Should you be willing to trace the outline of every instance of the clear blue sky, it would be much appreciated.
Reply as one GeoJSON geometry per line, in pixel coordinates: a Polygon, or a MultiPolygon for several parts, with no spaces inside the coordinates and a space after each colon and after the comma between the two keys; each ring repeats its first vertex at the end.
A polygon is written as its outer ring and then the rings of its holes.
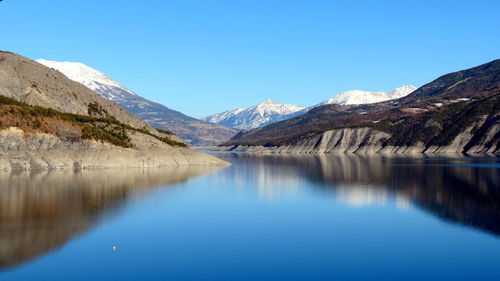
{"type": "Polygon", "coordinates": [[[16,52],[33,59],[41,58],[60,61],[79,61],[104,72],[140,95],[192,116],[198,117],[238,107],[247,107],[268,98],[281,102],[303,105],[315,104],[338,92],[352,89],[388,91],[403,84],[420,86],[442,74],[478,65],[500,57],[500,1],[375,1],[318,1],[232,0],[228,1],[150,0],[137,1],[97,0],[5,0],[0,3],[0,18],[1,22],[0,49],[16,52]]]}

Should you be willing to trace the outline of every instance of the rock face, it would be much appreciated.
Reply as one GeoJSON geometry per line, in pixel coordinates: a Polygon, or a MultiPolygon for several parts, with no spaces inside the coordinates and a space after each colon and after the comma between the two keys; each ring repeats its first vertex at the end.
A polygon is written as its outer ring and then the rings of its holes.
{"type": "Polygon", "coordinates": [[[111,101],[119,105],[129,112],[156,128],[168,130],[175,133],[190,144],[199,146],[220,144],[235,135],[238,131],[235,129],[199,120],[167,107],[149,100],[138,95],[101,72],[81,63],[71,62],[60,62],[44,60],[36,60],[41,64],[59,71],[72,80],[82,84],[94,91],[106,99],[111,101]]]}
{"type": "Polygon", "coordinates": [[[371,128],[362,128],[350,129],[346,128],[344,129],[332,130],[319,134],[315,136],[303,139],[292,145],[288,145],[276,148],[275,151],[279,153],[374,153],[382,148],[382,140],[388,138],[389,134],[375,130],[371,128]]]}
{"type": "Polygon", "coordinates": [[[69,79],[58,71],[49,68],[21,56],[6,52],[0,52],[0,112],[4,112],[0,118],[0,170],[69,168],[74,169],[124,167],[156,167],[178,165],[226,165],[227,163],[214,157],[187,148],[178,143],[167,134],[157,131],[143,121],[84,86],[69,79]],[[119,147],[120,142],[106,142],[106,140],[121,139],[126,141],[119,147]],[[47,108],[56,109],[51,111],[47,108]]]}
{"type": "Polygon", "coordinates": [[[137,168],[154,168],[166,166],[183,166],[192,165],[196,166],[225,165],[225,162],[209,155],[186,148],[173,147],[142,134],[136,133],[130,136],[135,143],[141,143],[141,147],[133,148],[123,148],[104,143],[93,141],[86,141],[70,142],[63,140],[56,136],[42,133],[28,134],[17,128],[11,128],[0,131],[0,170],[60,169],[73,169],[78,170],[83,169],[118,168],[130,167],[137,168]]]}
{"type": "Polygon", "coordinates": [[[431,145],[432,142],[425,143],[417,141],[416,143],[409,145],[389,145],[387,140],[391,140],[392,134],[368,127],[360,128],[344,128],[331,130],[307,137],[305,137],[292,144],[287,145],[266,147],[262,146],[234,146],[220,147],[225,150],[245,151],[271,153],[314,154],[332,153],[335,154],[344,153],[367,154],[458,154],[466,153],[472,155],[500,155],[500,114],[493,116],[483,116],[451,139],[448,144],[438,145],[431,145]]]}

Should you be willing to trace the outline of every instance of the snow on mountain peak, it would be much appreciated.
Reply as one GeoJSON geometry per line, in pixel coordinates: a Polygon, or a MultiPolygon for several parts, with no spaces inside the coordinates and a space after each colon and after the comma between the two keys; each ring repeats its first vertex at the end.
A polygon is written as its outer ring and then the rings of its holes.
{"type": "Polygon", "coordinates": [[[65,75],[70,79],[74,81],[78,82],[99,93],[103,92],[109,88],[119,88],[125,91],[129,94],[136,95],[136,94],[126,88],[105,74],[82,63],[76,62],[60,62],[41,59],[37,59],[36,62],[59,71],[65,75]]]}
{"type": "Polygon", "coordinates": [[[258,105],[269,104],[277,104],[279,103],[271,99],[267,99],[265,100],[258,105]]]}
{"type": "Polygon", "coordinates": [[[282,117],[304,109],[307,107],[279,103],[271,99],[267,99],[267,100],[248,108],[230,110],[228,111],[216,114],[201,119],[208,122],[246,130],[253,129],[261,126],[267,124],[282,120],[281,117],[282,117]]]}
{"type": "Polygon", "coordinates": [[[367,104],[375,103],[390,100],[401,98],[408,95],[412,92],[418,88],[410,85],[406,85],[395,89],[391,92],[372,92],[357,90],[352,90],[336,94],[331,98],[321,103],[320,105],[325,104],[342,104],[346,105],[367,104]]]}

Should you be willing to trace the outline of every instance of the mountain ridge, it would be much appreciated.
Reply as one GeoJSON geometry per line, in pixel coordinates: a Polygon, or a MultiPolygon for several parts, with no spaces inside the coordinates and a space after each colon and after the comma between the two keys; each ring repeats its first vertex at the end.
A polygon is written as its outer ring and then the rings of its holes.
{"type": "Polygon", "coordinates": [[[168,130],[173,132],[192,145],[215,145],[227,140],[238,132],[234,129],[201,121],[197,119],[140,96],[135,93],[114,80],[105,74],[84,64],[75,62],[59,62],[40,59],[36,61],[59,71],[65,75],[70,79],[79,83],[94,91],[103,97],[119,105],[132,114],[147,122],[150,125],[156,128],[168,130]]]}
{"type": "Polygon", "coordinates": [[[408,95],[417,88],[408,84],[395,89],[391,92],[373,92],[357,90],[352,90],[335,94],[330,98],[312,106],[300,106],[288,104],[281,104],[271,99],[268,99],[256,105],[246,108],[239,108],[218,113],[201,118],[201,120],[216,124],[244,130],[251,130],[284,120],[290,119],[303,114],[314,108],[324,105],[332,104],[345,105],[371,104],[400,98],[408,95]]]}
{"type": "Polygon", "coordinates": [[[381,102],[401,98],[410,94],[418,88],[411,85],[405,85],[395,89],[391,92],[374,92],[358,90],[352,90],[344,92],[339,93],[319,104],[320,105],[331,104],[350,105],[369,104],[381,102]]]}
{"type": "Polygon", "coordinates": [[[288,104],[282,104],[270,99],[268,99],[256,105],[246,108],[242,108],[231,110],[201,118],[201,120],[244,130],[250,130],[272,122],[277,118],[305,109],[307,107],[288,104]]]}
{"type": "Polygon", "coordinates": [[[226,143],[230,150],[245,146],[254,147],[260,146],[267,147],[272,151],[313,153],[344,152],[364,152],[419,153],[423,152],[430,153],[498,153],[500,144],[499,98],[500,88],[500,59],[473,68],[443,75],[406,96],[399,99],[372,104],[356,105],[323,105],[315,108],[300,116],[279,122],[260,128],[238,134],[226,143]]]}

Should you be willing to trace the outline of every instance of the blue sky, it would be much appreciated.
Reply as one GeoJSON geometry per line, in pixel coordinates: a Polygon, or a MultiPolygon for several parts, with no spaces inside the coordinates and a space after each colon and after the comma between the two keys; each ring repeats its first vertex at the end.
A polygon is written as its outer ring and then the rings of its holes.
{"type": "Polygon", "coordinates": [[[478,65],[500,57],[500,1],[359,1],[269,0],[195,1],[183,0],[179,1],[51,0],[5,0],[0,3],[0,16],[1,24],[0,49],[15,52],[33,59],[41,58],[62,61],[79,61],[104,72],[140,95],[192,116],[198,117],[234,108],[250,106],[269,98],[285,103],[304,105],[316,104],[338,92],[352,89],[388,91],[405,83],[420,86],[442,74],[478,65]]]}

